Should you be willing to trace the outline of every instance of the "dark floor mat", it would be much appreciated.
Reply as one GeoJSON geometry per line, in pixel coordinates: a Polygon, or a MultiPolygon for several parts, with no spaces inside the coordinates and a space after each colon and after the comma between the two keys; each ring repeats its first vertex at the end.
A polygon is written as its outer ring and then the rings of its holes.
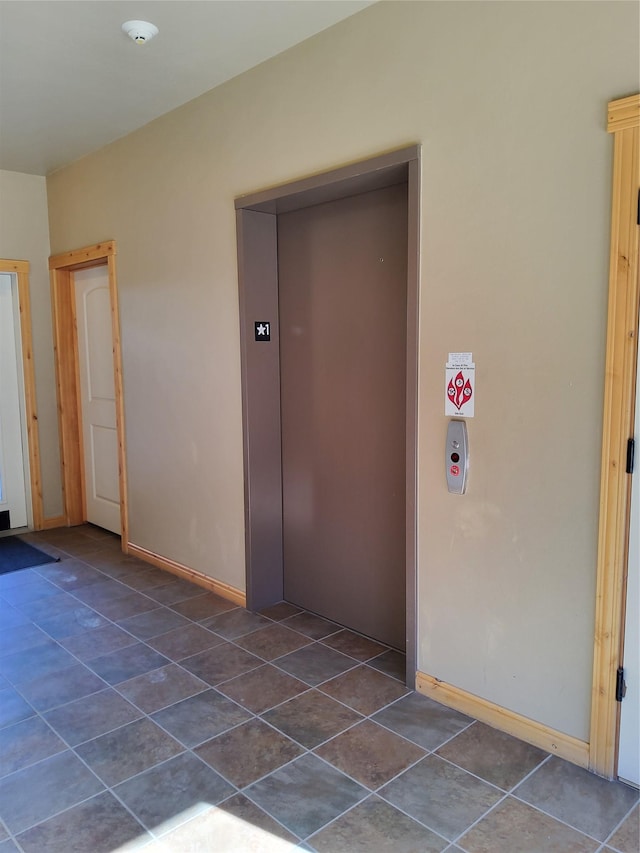
{"type": "Polygon", "coordinates": [[[58,558],[49,555],[14,536],[0,537],[0,574],[8,573],[14,571],[30,567],[58,561],[58,558]]]}

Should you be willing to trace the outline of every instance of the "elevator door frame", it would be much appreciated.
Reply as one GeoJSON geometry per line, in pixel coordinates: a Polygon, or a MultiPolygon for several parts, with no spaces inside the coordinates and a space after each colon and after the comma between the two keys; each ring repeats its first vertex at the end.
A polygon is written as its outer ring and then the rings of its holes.
{"type": "Polygon", "coordinates": [[[235,202],[238,248],[244,460],[246,580],[247,608],[258,610],[283,599],[282,491],[279,333],[278,324],[277,214],[283,213],[401,183],[408,186],[406,405],[406,626],[407,685],[414,687],[416,670],[417,432],[417,409],[420,182],[420,147],[416,145],[278,187],[238,198],[235,202]],[[271,342],[255,341],[255,324],[259,322],[270,322],[271,342]]]}

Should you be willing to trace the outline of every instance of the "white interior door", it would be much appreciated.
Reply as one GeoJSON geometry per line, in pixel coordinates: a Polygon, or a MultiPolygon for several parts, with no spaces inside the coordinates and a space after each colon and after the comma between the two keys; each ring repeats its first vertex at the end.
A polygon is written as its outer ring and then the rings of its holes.
{"type": "Polygon", "coordinates": [[[637,379],[634,436],[636,449],[635,470],[632,476],[632,490],[628,566],[624,650],[624,674],[626,685],[626,694],[621,704],[618,775],[622,779],[640,787],[640,633],[639,629],[640,609],[640,431],[640,370],[637,370],[637,379]]]}
{"type": "Polygon", "coordinates": [[[87,520],[120,535],[121,529],[114,371],[110,297],[107,265],[79,271],[74,274],[75,290],[84,456],[86,510],[87,520]]]}
{"type": "Polygon", "coordinates": [[[0,529],[9,529],[27,526],[28,520],[20,397],[21,381],[21,359],[19,355],[20,342],[16,283],[12,274],[0,273],[0,511],[3,522],[0,529]]]}

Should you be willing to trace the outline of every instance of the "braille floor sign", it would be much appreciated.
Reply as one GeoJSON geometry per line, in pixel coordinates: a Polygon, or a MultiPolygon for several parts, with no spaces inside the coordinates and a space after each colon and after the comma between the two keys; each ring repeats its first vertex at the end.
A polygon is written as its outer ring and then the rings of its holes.
{"type": "Polygon", "coordinates": [[[449,357],[445,367],[445,416],[474,418],[475,388],[475,365],[472,360],[472,353],[449,353],[449,357]]]}

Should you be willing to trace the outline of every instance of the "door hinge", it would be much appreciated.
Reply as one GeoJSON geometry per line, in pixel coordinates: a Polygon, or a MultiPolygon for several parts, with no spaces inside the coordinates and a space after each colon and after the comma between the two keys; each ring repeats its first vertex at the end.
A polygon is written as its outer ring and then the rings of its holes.
{"type": "Polygon", "coordinates": [[[637,224],[640,225],[640,188],[638,191],[638,203],[637,220],[637,224]]]}
{"type": "Polygon", "coordinates": [[[626,685],[624,679],[624,671],[623,667],[619,667],[617,671],[616,678],[616,693],[615,697],[617,702],[621,702],[625,696],[626,692],[626,685]]]}
{"type": "Polygon", "coordinates": [[[634,470],[635,443],[634,438],[629,438],[627,446],[626,469],[626,474],[633,474],[634,470]]]}

